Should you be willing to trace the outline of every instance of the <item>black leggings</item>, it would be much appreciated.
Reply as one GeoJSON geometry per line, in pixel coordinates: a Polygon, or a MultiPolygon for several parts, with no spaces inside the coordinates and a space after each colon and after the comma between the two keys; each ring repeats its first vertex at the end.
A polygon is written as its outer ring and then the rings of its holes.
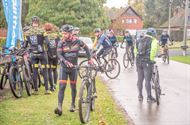
{"type": "Polygon", "coordinates": [[[102,48],[97,54],[97,58],[100,58],[101,55],[103,58],[107,55],[108,55],[111,50],[111,47],[105,47],[107,48],[102,48]]]}
{"type": "Polygon", "coordinates": [[[55,86],[57,82],[57,78],[58,74],[57,71],[57,66],[58,62],[57,58],[53,58],[55,59],[48,58],[48,65],[49,63],[48,68],[49,81],[52,89],[54,84],[55,86]]]}
{"type": "Polygon", "coordinates": [[[64,97],[65,91],[65,89],[67,84],[68,76],[70,80],[71,93],[72,97],[72,105],[75,105],[75,101],[77,92],[76,87],[77,75],[77,71],[76,69],[72,69],[64,68],[61,67],[60,69],[59,88],[58,99],[58,103],[62,105],[64,97]]]}
{"type": "Polygon", "coordinates": [[[45,87],[45,90],[48,90],[48,81],[47,66],[46,68],[47,64],[47,56],[45,54],[41,54],[41,56],[32,56],[33,71],[33,75],[34,87],[35,91],[38,91],[37,79],[38,77],[38,65],[40,61],[43,71],[43,75],[45,87]]]}

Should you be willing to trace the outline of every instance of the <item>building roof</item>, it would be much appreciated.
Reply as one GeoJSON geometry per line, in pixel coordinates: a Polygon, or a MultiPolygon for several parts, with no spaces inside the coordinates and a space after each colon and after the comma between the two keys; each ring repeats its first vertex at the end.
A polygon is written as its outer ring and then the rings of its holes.
{"type": "Polygon", "coordinates": [[[116,9],[116,11],[109,11],[107,14],[110,19],[113,20],[117,19],[117,18],[122,16],[126,14],[127,15],[135,15],[139,17],[141,19],[143,18],[130,6],[129,5],[126,9],[124,8],[116,9]]]}
{"type": "Polygon", "coordinates": [[[126,14],[127,15],[134,15],[135,14],[137,16],[142,20],[142,17],[130,6],[120,15],[122,16],[126,14]]]}

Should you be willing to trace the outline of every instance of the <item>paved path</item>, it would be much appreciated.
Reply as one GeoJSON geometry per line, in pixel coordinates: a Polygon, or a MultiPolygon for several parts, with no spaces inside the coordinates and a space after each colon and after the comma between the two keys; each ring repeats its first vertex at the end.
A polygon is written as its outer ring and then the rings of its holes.
{"type": "Polygon", "coordinates": [[[105,75],[102,75],[103,79],[110,88],[117,102],[119,102],[121,106],[125,109],[136,125],[190,125],[190,65],[188,65],[172,61],[169,65],[161,63],[161,59],[156,60],[159,67],[161,82],[162,91],[165,95],[161,96],[161,101],[159,106],[156,105],[156,103],[152,104],[148,104],[146,101],[146,93],[144,88],[144,100],[141,104],[136,97],[138,97],[136,84],[137,80],[137,75],[135,66],[129,69],[124,69],[122,63],[122,56],[124,52],[123,50],[119,50],[119,60],[121,63],[122,70],[120,75],[117,79],[113,80],[109,80],[105,75]]]}

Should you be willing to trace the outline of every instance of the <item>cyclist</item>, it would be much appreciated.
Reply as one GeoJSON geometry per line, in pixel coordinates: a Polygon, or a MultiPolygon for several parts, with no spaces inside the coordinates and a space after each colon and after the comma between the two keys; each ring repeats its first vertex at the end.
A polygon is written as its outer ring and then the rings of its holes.
{"type": "Polygon", "coordinates": [[[164,55],[164,50],[167,49],[168,49],[168,43],[170,40],[171,42],[170,37],[167,32],[167,30],[163,30],[162,34],[160,38],[160,46],[162,47],[161,51],[161,55],[158,56],[160,56],[164,55]]]}
{"type": "Polygon", "coordinates": [[[45,26],[45,30],[46,30],[49,41],[47,44],[47,48],[48,62],[48,73],[50,85],[51,86],[50,89],[52,91],[54,91],[56,87],[57,81],[57,75],[58,75],[57,71],[57,67],[58,61],[57,54],[56,50],[57,52],[57,46],[59,39],[58,35],[55,30],[55,28],[53,28],[53,25],[49,23],[46,23],[45,26]]]}
{"type": "Polygon", "coordinates": [[[96,52],[100,47],[102,44],[102,47],[98,53],[97,54],[97,58],[99,61],[101,55],[103,58],[108,54],[109,54],[110,50],[111,52],[112,45],[108,37],[104,34],[103,33],[100,28],[96,28],[94,31],[97,43],[94,44],[96,44],[93,49],[94,52],[96,52]]]}
{"type": "Polygon", "coordinates": [[[147,94],[147,102],[155,102],[155,99],[152,97],[151,92],[151,83],[152,71],[152,67],[153,63],[151,62],[154,62],[154,58],[156,54],[157,50],[158,42],[156,38],[156,36],[157,34],[155,29],[153,28],[148,28],[147,31],[146,35],[136,43],[135,51],[136,57],[136,63],[138,75],[137,87],[138,87],[139,94],[138,98],[140,102],[141,101],[143,100],[142,90],[143,86],[143,82],[145,78],[145,83],[147,94]]]}
{"type": "Polygon", "coordinates": [[[61,115],[62,113],[62,105],[64,97],[65,90],[67,83],[68,78],[69,76],[71,89],[72,95],[72,101],[70,109],[70,112],[74,112],[75,110],[75,100],[77,92],[76,88],[77,78],[77,69],[73,67],[76,65],[77,65],[78,59],[78,53],[80,49],[80,47],[84,48],[85,52],[86,50],[88,61],[89,59],[89,64],[92,64],[91,55],[89,49],[86,44],[79,40],[79,39],[75,37],[74,38],[72,33],[73,29],[73,26],[66,24],[61,27],[61,29],[63,36],[62,40],[58,42],[58,50],[57,48],[58,59],[60,60],[61,64],[60,72],[59,85],[58,102],[58,106],[55,110],[55,114],[61,115]]]}
{"type": "Polygon", "coordinates": [[[109,30],[108,35],[109,40],[111,41],[112,45],[114,48],[116,53],[116,57],[118,57],[117,49],[117,45],[118,45],[117,39],[115,35],[113,30],[109,30]]]}
{"type": "Polygon", "coordinates": [[[33,71],[34,89],[35,89],[34,94],[38,94],[37,77],[38,79],[38,65],[40,62],[43,70],[43,76],[45,84],[45,94],[51,94],[51,91],[49,91],[48,86],[48,82],[47,65],[47,56],[44,48],[45,42],[48,42],[48,38],[44,30],[39,25],[39,17],[35,16],[33,16],[31,20],[32,20],[32,27],[27,31],[26,36],[26,41],[24,46],[27,47],[29,43],[30,45],[30,50],[31,58],[33,66],[33,71]]]}
{"type": "Polygon", "coordinates": [[[124,34],[123,41],[121,44],[121,49],[124,42],[125,44],[126,42],[126,49],[128,52],[130,48],[131,50],[131,52],[133,60],[134,60],[134,50],[133,39],[128,30],[125,30],[124,34]]]}

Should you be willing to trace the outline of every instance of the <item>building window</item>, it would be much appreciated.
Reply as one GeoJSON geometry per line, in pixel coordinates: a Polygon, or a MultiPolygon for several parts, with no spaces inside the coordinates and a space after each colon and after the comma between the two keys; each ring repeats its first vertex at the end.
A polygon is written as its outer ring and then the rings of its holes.
{"type": "Polygon", "coordinates": [[[122,19],[122,24],[126,22],[124,21],[126,20],[122,19]]]}
{"type": "Polygon", "coordinates": [[[137,19],[133,19],[133,23],[137,24],[137,19]]]}
{"type": "Polygon", "coordinates": [[[126,19],[126,23],[131,24],[133,22],[132,19],[126,19]]]}

